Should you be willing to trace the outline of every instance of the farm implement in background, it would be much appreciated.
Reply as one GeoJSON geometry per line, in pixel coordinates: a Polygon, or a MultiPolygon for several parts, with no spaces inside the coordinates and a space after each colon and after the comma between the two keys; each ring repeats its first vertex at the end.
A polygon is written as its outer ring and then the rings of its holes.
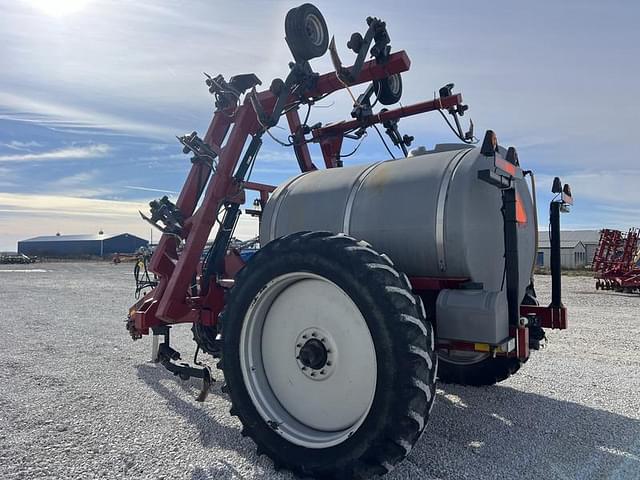
{"type": "Polygon", "coordinates": [[[596,289],[630,293],[640,293],[640,256],[639,243],[640,237],[638,228],[631,228],[625,233],[619,230],[611,229],[601,229],[599,243],[592,263],[592,267],[596,281],[595,285],[596,289]]]}

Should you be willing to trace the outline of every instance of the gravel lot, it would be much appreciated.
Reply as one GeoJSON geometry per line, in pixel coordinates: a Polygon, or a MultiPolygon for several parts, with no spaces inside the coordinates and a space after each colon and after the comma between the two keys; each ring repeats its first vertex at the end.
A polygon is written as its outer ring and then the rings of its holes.
{"type": "MultiPolygon", "coordinates": [[[[38,264],[31,266],[0,266],[0,317],[3,333],[0,354],[0,479],[78,478],[159,479],[291,479],[288,473],[274,473],[270,460],[256,456],[253,442],[240,436],[239,423],[228,415],[229,403],[217,382],[205,404],[196,403],[197,381],[182,382],[160,367],[149,363],[150,338],[133,343],[124,328],[124,315],[133,299],[132,265],[78,264],[38,264]]],[[[640,471],[640,296],[596,291],[591,279],[583,277],[564,278],[565,303],[570,307],[570,330],[550,333],[547,349],[536,353],[516,376],[492,388],[447,387],[440,389],[429,425],[408,459],[385,479],[531,478],[576,479],[639,479],[640,471]]],[[[175,328],[174,342],[187,358],[194,352],[188,327],[175,328]]],[[[539,277],[538,292],[548,302],[549,277],[539,277]]]]}

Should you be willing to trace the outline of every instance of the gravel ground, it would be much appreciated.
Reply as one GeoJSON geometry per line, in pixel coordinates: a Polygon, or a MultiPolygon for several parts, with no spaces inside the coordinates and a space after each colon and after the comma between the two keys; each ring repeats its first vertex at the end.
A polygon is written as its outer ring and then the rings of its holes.
{"type": "MultiPolygon", "coordinates": [[[[123,319],[132,298],[131,265],[79,264],[0,266],[0,318],[4,333],[0,357],[0,479],[54,478],[183,479],[291,479],[290,473],[274,473],[270,460],[256,456],[252,441],[241,437],[237,420],[228,415],[229,402],[217,383],[205,404],[196,403],[197,381],[181,382],[159,366],[149,363],[150,339],[132,342],[125,331],[123,319]]],[[[570,330],[550,333],[547,349],[535,353],[518,375],[492,388],[441,387],[427,430],[406,461],[384,479],[550,478],[559,479],[640,479],[640,296],[596,291],[589,277],[564,278],[565,303],[570,307],[570,330]]],[[[188,327],[175,328],[174,343],[187,356],[194,352],[188,327]]],[[[549,277],[539,277],[538,289],[543,301],[548,301],[549,277]]]]}

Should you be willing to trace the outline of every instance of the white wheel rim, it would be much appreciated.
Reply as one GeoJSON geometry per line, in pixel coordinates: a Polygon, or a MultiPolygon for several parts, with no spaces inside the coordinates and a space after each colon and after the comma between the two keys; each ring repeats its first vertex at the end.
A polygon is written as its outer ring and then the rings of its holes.
{"type": "Polygon", "coordinates": [[[305,19],[305,29],[308,37],[314,46],[318,46],[322,45],[324,38],[324,30],[322,24],[320,20],[317,16],[309,13],[305,19]]]}
{"type": "Polygon", "coordinates": [[[275,431],[294,444],[310,448],[325,448],[341,443],[354,433],[364,421],[373,403],[377,379],[377,364],[373,340],[366,322],[357,306],[340,287],[323,277],[307,272],[294,272],[275,278],[262,288],[247,311],[241,332],[239,349],[240,361],[246,388],[259,414],[275,431]],[[320,342],[324,349],[323,365],[305,366],[300,349],[313,352],[320,351],[320,342]]]}
{"type": "Polygon", "coordinates": [[[399,74],[395,74],[388,77],[388,86],[390,91],[396,96],[400,89],[400,78],[399,74]]]}

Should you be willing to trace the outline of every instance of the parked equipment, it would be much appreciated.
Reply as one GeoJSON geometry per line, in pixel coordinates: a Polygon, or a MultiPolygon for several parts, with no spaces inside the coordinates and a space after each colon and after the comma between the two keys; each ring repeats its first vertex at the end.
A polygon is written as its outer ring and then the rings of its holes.
{"type": "Polygon", "coordinates": [[[539,306],[532,281],[537,227],[535,200],[524,177],[534,183],[532,172],[521,168],[516,149],[499,147],[495,133],[489,130],[478,147],[472,127],[464,133],[460,121],[467,108],[450,83],[431,101],[375,111],[377,103],[390,106],[402,97],[402,75],[411,65],[405,51],[392,53],[385,21],[368,17],[366,34],[354,33],[347,45],[357,55],[353,66],[344,67],[320,11],[306,3],[286,14],[286,41],[295,59],[285,80],[275,79],[268,90],[256,92],[261,81],[253,74],[207,77],[205,81],[216,101],[216,113],[203,139],[195,132],[178,138],[191,158],[191,170],[175,205],[166,197],[151,203],[151,214],[143,217],[164,232],[148,265],[159,283],[143,286],[146,293],[130,310],[126,326],[134,340],[151,333],[155,341],[154,358],[182,379],[194,376],[205,380],[199,400],[205,399],[212,375],[197,359],[200,350],[219,358],[232,404],[231,414],[240,417],[243,435],[250,436],[274,464],[304,477],[351,479],[384,474],[407,455],[424,430],[434,399],[436,381],[488,386],[513,374],[544,341],[544,328],[567,328],[567,313],[560,296],[560,215],[572,202],[570,189],[556,178],[552,191],[557,194],[551,205],[552,304],[539,306]],[[291,133],[284,145],[294,149],[301,174],[277,187],[249,181],[263,138],[285,116],[291,133]],[[409,150],[414,138],[399,131],[400,118],[438,110],[461,143],[409,150]],[[344,166],[350,154],[341,154],[344,138],[360,141],[380,123],[402,158],[361,166],[344,166]],[[260,192],[248,214],[260,217],[260,248],[245,256],[230,242],[248,190],[260,192]],[[350,120],[324,125],[308,125],[309,112],[317,101],[345,88],[355,101],[350,120]],[[195,366],[179,363],[181,355],[168,344],[171,326],[190,322],[197,345],[195,366]],[[320,76],[308,62],[329,49],[335,71],[320,76]],[[319,169],[312,160],[307,144],[319,143],[326,169],[319,169]],[[203,250],[214,224],[218,223],[215,239],[203,257],[203,250]],[[356,97],[351,88],[366,83],[366,90],[356,97]],[[297,110],[307,108],[303,121],[297,110]]]}
{"type": "Polygon", "coordinates": [[[632,228],[626,233],[612,229],[603,229],[600,233],[600,240],[594,256],[593,265],[594,276],[596,280],[595,286],[597,290],[612,290],[629,293],[640,293],[640,251],[639,247],[640,229],[632,228]]]}
{"type": "Polygon", "coordinates": [[[8,253],[6,254],[0,254],[0,264],[28,264],[37,262],[37,257],[33,256],[30,257],[24,254],[20,253],[8,253]]]}

